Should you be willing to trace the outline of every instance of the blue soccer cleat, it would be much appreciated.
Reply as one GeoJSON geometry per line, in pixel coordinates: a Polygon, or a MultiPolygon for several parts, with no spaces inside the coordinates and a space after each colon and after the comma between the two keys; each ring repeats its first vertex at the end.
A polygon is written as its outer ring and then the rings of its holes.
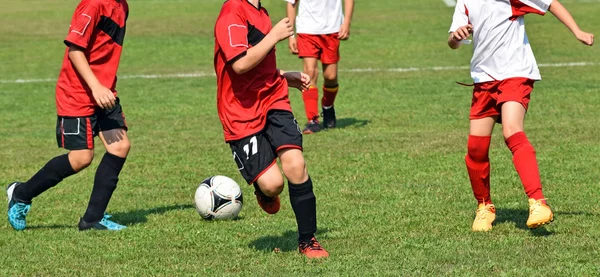
{"type": "Polygon", "coordinates": [[[17,201],[13,196],[14,190],[17,186],[23,184],[19,182],[13,182],[7,187],[8,205],[8,218],[9,222],[14,229],[18,231],[24,230],[26,227],[26,216],[30,210],[31,204],[26,203],[17,201]]]}
{"type": "Polygon", "coordinates": [[[80,231],[89,230],[91,229],[96,230],[101,230],[118,231],[126,228],[126,226],[117,223],[109,219],[113,216],[105,213],[104,217],[99,221],[95,223],[89,223],[85,221],[81,218],[78,225],[80,231]]]}

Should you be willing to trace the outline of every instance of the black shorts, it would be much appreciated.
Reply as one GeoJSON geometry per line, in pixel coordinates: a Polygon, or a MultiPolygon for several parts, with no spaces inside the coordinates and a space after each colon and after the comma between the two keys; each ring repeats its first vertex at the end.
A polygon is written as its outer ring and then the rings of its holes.
{"type": "Polygon", "coordinates": [[[233,158],[236,163],[241,174],[249,184],[255,182],[269,167],[275,163],[278,156],[277,152],[283,149],[293,148],[302,150],[302,133],[293,114],[289,111],[273,110],[268,112],[265,126],[263,130],[253,135],[248,136],[242,139],[228,142],[232,150],[233,158]]]}
{"type": "Polygon", "coordinates": [[[80,117],[57,116],[56,135],[58,147],[71,150],[94,149],[94,138],[101,131],[105,131],[115,129],[127,129],[125,117],[118,97],[115,106],[111,109],[107,110],[98,108],[92,116],[80,117]]]}

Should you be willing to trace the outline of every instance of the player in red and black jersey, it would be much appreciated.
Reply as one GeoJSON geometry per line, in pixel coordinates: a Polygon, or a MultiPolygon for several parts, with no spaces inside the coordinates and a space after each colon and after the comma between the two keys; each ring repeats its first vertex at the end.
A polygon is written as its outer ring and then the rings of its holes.
{"type": "Polygon", "coordinates": [[[328,253],[321,246],[314,237],[317,229],[316,218],[316,200],[313,190],[312,180],[308,174],[302,152],[302,134],[292,112],[288,96],[288,85],[302,90],[310,86],[310,79],[308,75],[298,72],[283,72],[276,67],[275,46],[278,42],[291,36],[293,32],[289,19],[285,18],[273,27],[267,12],[261,5],[259,0],[229,0],[224,3],[215,26],[215,51],[214,60],[218,88],[217,103],[219,116],[223,127],[225,139],[229,144],[240,172],[247,182],[255,186],[255,192],[259,205],[269,214],[277,213],[280,208],[279,196],[284,186],[284,181],[276,161],[279,157],[285,175],[288,180],[290,199],[297,220],[299,236],[299,251],[310,258],[328,257],[328,253]]]}
{"type": "Polygon", "coordinates": [[[87,209],[79,223],[79,229],[119,230],[126,227],[112,221],[105,211],[113,192],[116,188],[119,174],[126,160],[130,147],[124,115],[115,89],[117,80],[116,75],[121,55],[129,9],[126,0],[82,0],[77,7],[72,18],[68,34],[64,41],[67,46],[56,88],[57,123],[56,132],[58,146],[66,149],[70,152],[52,159],[26,183],[15,182],[9,185],[7,192],[9,199],[8,219],[15,230],[23,230],[26,226],[25,218],[30,208],[32,199],[54,186],[66,178],[88,167],[94,158],[94,137],[99,136],[107,151],[104,155],[96,172],[93,189],[87,209]]]}

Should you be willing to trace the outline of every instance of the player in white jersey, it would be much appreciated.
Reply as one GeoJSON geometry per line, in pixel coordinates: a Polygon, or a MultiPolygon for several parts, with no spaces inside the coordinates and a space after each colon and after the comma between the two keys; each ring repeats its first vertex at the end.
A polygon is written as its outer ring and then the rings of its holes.
{"type": "Polygon", "coordinates": [[[303,134],[310,134],[320,131],[318,104],[319,92],[317,87],[318,71],[318,60],[322,63],[324,81],[323,88],[323,96],[321,100],[323,115],[323,127],[327,129],[336,127],[336,117],[334,107],[334,102],[339,88],[337,76],[338,72],[339,50],[340,40],[346,40],[349,36],[354,0],[344,0],[344,13],[342,13],[342,0],[287,0],[287,16],[296,28],[297,37],[293,36],[289,38],[289,46],[291,53],[296,54],[303,59],[304,70],[311,78],[311,87],[303,92],[303,97],[308,124],[303,130],[303,134]],[[299,11],[296,17],[296,7],[299,11]]]}
{"type": "Polygon", "coordinates": [[[474,51],[471,63],[471,75],[475,83],[470,114],[470,131],[466,161],[467,169],[474,194],[478,202],[478,207],[473,225],[473,231],[490,231],[495,217],[495,209],[490,196],[490,164],[488,155],[492,131],[496,122],[502,123],[502,129],[506,144],[513,154],[513,162],[522,182],[529,199],[529,217],[526,224],[530,228],[536,228],[553,221],[553,214],[543,195],[539,171],[534,149],[523,131],[524,120],[534,83],[541,78],[524,26],[524,15],[532,13],[544,15],[548,10],[558,19],[585,45],[593,46],[594,36],[580,30],[570,13],[556,0],[458,0],[448,38],[448,45],[453,49],[459,48],[461,44],[468,43],[471,35],[474,51]]]}

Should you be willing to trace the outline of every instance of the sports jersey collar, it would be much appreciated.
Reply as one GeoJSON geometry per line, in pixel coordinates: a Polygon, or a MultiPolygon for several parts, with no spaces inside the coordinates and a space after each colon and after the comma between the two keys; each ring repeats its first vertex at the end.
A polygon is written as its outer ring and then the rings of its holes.
{"type": "Polygon", "coordinates": [[[258,6],[259,7],[254,6],[250,1],[251,0],[243,0],[241,1],[245,2],[250,5],[254,8],[258,10],[260,10],[262,6],[260,0],[258,6]]]}

